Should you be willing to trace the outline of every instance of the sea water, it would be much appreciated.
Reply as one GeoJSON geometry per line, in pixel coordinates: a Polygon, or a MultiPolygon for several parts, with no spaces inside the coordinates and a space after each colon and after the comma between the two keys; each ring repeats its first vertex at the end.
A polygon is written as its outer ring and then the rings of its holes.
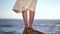
{"type": "MultiPolygon", "coordinates": [[[[0,19],[0,34],[22,34],[24,30],[24,21],[23,20],[15,19],[0,19]],[[8,25],[13,25],[11,27],[1,26],[5,24],[8,25]]],[[[46,34],[60,34],[60,20],[42,20],[36,19],[38,20],[34,20],[33,27],[34,29],[38,31],[43,32],[46,34]]]]}

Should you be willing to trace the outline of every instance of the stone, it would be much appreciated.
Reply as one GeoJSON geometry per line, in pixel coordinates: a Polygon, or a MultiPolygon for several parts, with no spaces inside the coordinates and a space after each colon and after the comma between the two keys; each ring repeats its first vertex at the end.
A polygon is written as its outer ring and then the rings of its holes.
{"type": "Polygon", "coordinates": [[[25,29],[23,32],[23,34],[45,34],[42,32],[40,32],[36,30],[30,29],[25,29]]]}

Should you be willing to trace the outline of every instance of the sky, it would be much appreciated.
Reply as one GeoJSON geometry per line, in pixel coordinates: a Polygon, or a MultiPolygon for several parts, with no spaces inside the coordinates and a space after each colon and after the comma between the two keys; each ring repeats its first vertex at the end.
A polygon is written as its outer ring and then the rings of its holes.
{"type": "MultiPolygon", "coordinates": [[[[35,18],[33,19],[60,19],[60,0],[37,0],[37,3],[35,13],[35,18]]],[[[18,14],[13,11],[12,9],[16,1],[17,0],[0,0],[0,19],[24,19],[22,17],[22,13],[18,13],[18,14]]],[[[29,17],[29,14],[28,15],[29,17]]]]}

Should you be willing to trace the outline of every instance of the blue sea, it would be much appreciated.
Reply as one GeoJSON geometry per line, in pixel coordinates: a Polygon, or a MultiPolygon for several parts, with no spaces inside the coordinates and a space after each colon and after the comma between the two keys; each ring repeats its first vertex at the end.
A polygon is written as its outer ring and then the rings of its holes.
{"type": "MultiPolygon", "coordinates": [[[[15,19],[0,19],[0,34],[22,34],[24,30],[24,21],[23,20],[15,19]],[[2,26],[4,25],[12,25],[10,27],[2,26]]],[[[43,32],[46,34],[60,34],[60,20],[43,20],[35,19],[33,24],[33,28],[38,31],[43,32]]]]}

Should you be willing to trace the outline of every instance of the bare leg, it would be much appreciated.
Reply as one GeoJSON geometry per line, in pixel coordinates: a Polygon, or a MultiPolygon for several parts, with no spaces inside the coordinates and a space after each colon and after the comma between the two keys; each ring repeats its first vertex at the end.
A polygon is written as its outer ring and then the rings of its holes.
{"type": "Polygon", "coordinates": [[[22,13],[25,24],[25,28],[28,28],[28,20],[27,15],[27,11],[23,11],[22,13]]]}
{"type": "Polygon", "coordinates": [[[34,18],[35,12],[31,10],[29,12],[29,28],[32,28],[34,18]]]}

